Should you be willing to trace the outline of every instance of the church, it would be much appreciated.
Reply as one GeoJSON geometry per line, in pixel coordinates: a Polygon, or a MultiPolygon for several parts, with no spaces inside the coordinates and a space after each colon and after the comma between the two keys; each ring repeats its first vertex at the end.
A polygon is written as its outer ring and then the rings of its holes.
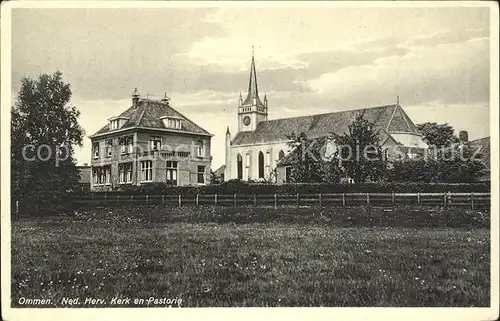
{"type": "Polygon", "coordinates": [[[225,138],[225,161],[224,180],[237,179],[248,181],[266,181],[278,183],[285,183],[288,179],[285,157],[292,152],[289,146],[290,141],[287,137],[293,132],[297,134],[304,132],[310,140],[327,137],[332,133],[343,134],[348,130],[348,126],[355,118],[358,113],[363,113],[365,118],[376,126],[380,141],[385,154],[390,159],[389,153],[402,153],[411,158],[423,152],[427,147],[418,129],[399,104],[399,97],[396,104],[343,111],[334,111],[330,113],[268,120],[268,100],[266,94],[261,101],[258,90],[257,77],[254,55],[252,56],[248,89],[245,99],[240,94],[237,114],[238,120],[238,132],[232,137],[228,127],[225,138]]]}

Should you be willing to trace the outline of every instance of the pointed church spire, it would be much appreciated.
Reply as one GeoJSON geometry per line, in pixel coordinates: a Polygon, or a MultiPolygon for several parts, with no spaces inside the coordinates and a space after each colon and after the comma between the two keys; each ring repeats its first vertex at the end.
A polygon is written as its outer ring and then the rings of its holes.
{"type": "Polygon", "coordinates": [[[230,131],[228,126],[227,125],[226,135],[230,135],[230,131]]]}
{"type": "Polygon", "coordinates": [[[250,70],[250,75],[248,91],[247,96],[243,104],[244,105],[256,105],[263,106],[263,104],[260,100],[258,93],[258,89],[256,72],[253,45],[252,47],[252,58],[250,70]]]}

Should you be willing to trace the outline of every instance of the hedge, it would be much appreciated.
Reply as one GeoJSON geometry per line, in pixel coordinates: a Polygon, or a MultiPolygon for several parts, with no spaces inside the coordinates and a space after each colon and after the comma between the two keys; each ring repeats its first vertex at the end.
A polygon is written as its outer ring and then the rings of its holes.
{"type": "MultiPolygon", "coordinates": [[[[221,184],[217,184],[202,186],[172,186],[161,183],[153,183],[136,187],[123,191],[115,191],[107,192],[108,194],[131,195],[177,195],[190,196],[198,194],[255,194],[259,195],[268,194],[288,195],[292,194],[337,193],[415,193],[435,193],[456,192],[471,193],[469,192],[482,193],[489,193],[491,189],[489,182],[474,183],[377,183],[352,184],[329,184],[325,183],[309,184],[270,184],[248,183],[237,180],[231,180],[221,184]]],[[[96,195],[104,192],[95,192],[96,195]]]]}

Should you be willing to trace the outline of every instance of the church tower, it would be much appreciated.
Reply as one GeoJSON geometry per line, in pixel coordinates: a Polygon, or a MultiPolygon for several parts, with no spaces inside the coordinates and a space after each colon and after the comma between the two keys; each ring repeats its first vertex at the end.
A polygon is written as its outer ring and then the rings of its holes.
{"type": "Polygon", "coordinates": [[[264,97],[264,102],[261,101],[258,92],[257,78],[255,64],[254,55],[252,52],[252,57],[250,71],[250,76],[248,90],[246,97],[244,101],[240,92],[238,112],[238,131],[254,131],[256,128],[258,123],[262,121],[267,121],[268,116],[267,105],[267,97],[264,97]]]}

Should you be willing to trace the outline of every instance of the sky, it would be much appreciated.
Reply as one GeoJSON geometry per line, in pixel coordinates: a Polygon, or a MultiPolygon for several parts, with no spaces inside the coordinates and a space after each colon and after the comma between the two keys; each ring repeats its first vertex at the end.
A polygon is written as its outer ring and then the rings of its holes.
{"type": "MultiPolygon", "coordinates": [[[[400,8],[396,7],[356,8],[323,6],[299,7],[232,7],[218,7],[141,9],[12,9],[12,93],[15,100],[22,77],[36,77],[43,73],[62,72],[64,81],[71,84],[73,95],[71,103],[81,111],[80,122],[88,137],[106,124],[108,118],[119,114],[131,105],[131,94],[136,86],[142,97],[161,99],[166,91],[173,107],[214,135],[212,139],[213,170],[223,164],[226,125],[234,136],[237,130],[237,110],[239,93],[246,95],[253,44],[261,100],[266,92],[268,99],[269,119],[298,116],[393,104],[399,95],[400,104],[415,123],[431,122],[448,123],[457,131],[468,130],[470,140],[489,136],[490,18],[489,8],[400,8]]],[[[90,163],[90,139],[85,138],[83,147],[76,150],[75,156],[79,164],[90,163]]]]}

